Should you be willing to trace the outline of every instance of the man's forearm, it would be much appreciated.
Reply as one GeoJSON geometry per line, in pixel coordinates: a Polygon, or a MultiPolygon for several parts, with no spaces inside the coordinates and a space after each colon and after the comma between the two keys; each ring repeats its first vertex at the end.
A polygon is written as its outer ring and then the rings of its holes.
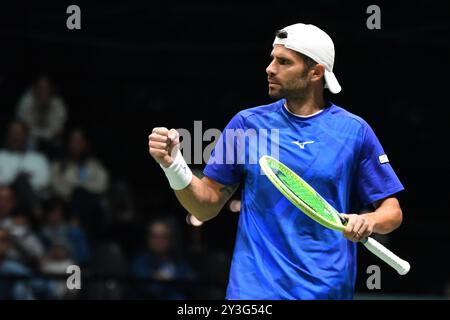
{"type": "Polygon", "coordinates": [[[401,225],[402,221],[402,211],[400,207],[396,198],[387,198],[375,211],[363,214],[368,218],[374,223],[373,233],[386,234],[391,232],[396,229],[401,225]]]}
{"type": "Polygon", "coordinates": [[[192,181],[189,186],[181,190],[176,190],[175,195],[184,208],[198,219],[204,221],[214,218],[220,211],[223,205],[223,203],[221,206],[219,197],[211,190],[207,184],[195,176],[193,176],[192,181]]]}

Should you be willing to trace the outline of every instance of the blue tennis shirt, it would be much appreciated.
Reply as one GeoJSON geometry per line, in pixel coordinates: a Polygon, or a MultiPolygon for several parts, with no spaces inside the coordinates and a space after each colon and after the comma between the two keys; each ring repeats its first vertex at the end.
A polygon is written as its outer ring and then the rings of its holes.
{"type": "Polygon", "coordinates": [[[308,217],[286,199],[272,184],[262,172],[258,163],[259,158],[265,154],[274,156],[297,173],[322,195],[329,203],[342,213],[352,213],[376,201],[401,191],[403,187],[392,168],[379,141],[370,126],[361,118],[329,102],[321,112],[308,117],[301,117],[287,111],[283,99],[271,104],[244,110],[235,115],[222,133],[204,170],[206,176],[224,185],[243,183],[241,209],[226,298],[231,299],[353,299],[356,274],[356,244],[343,237],[342,233],[325,228],[308,217]]]}

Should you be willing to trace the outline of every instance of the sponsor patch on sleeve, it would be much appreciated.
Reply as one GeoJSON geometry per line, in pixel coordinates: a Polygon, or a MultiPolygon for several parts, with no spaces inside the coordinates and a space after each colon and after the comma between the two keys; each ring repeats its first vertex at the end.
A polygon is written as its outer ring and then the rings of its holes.
{"type": "Polygon", "coordinates": [[[382,154],[384,155],[379,156],[379,160],[380,164],[388,163],[389,162],[388,158],[386,154],[382,154]]]}

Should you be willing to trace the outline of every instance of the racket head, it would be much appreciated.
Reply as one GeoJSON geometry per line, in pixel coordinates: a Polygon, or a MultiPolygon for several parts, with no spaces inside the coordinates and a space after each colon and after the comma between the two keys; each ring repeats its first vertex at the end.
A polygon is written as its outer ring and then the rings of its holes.
{"type": "Polygon", "coordinates": [[[305,181],[298,175],[288,167],[273,157],[265,155],[260,158],[259,163],[261,168],[271,182],[289,201],[309,217],[325,227],[339,231],[343,231],[345,226],[338,212],[305,181]]]}

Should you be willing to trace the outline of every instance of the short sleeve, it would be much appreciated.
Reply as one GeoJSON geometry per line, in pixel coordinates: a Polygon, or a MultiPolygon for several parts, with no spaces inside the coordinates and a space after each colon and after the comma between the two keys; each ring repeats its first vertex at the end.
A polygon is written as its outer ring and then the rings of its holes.
{"type": "Polygon", "coordinates": [[[244,119],[243,116],[238,113],[231,120],[222,132],[211,154],[211,156],[203,172],[208,177],[222,184],[227,185],[236,184],[242,180],[243,172],[243,162],[241,161],[242,154],[240,154],[240,143],[239,132],[245,131],[244,119]]]}
{"type": "Polygon", "coordinates": [[[359,199],[362,204],[367,205],[379,200],[385,198],[403,190],[404,188],[389,162],[389,160],[373,130],[367,123],[364,123],[362,130],[362,142],[360,147],[356,173],[356,189],[359,199]]]}

